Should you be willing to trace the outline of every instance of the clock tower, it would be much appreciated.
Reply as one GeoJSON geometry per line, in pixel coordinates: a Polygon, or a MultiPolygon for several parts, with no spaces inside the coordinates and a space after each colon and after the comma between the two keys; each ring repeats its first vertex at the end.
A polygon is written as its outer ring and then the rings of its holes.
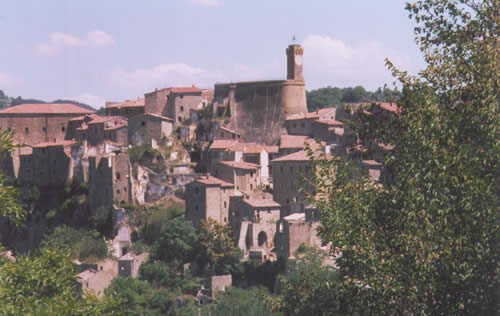
{"type": "Polygon", "coordinates": [[[286,50],[287,58],[287,80],[297,80],[302,81],[304,80],[303,73],[303,48],[298,44],[290,44],[286,50]]]}

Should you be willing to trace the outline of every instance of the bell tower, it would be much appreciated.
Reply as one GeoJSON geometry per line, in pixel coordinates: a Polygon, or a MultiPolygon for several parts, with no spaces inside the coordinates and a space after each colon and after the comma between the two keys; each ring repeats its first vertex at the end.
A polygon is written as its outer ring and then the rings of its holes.
{"type": "Polygon", "coordinates": [[[295,80],[302,81],[304,80],[303,73],[303,49],[301,45],[297,44],[290,44],[286,50],[287,58],[287,80],[295,80]]]}

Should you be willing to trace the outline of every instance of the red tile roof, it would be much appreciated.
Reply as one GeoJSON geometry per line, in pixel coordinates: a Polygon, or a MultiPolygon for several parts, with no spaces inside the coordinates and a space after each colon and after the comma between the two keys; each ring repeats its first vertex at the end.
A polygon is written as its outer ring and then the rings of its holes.
{"type": "Polygon", "coordinates": [[[5,114],[87,114],[94,113],[94,111],[86,109],[82,107],[73,104],[65,103],[42,103],[40,104],[23,104],[6,108],[0,111],[0,115],[5,114]]]}
{"type": "Polygon", "coordinates": [[[202,93],[202,91],[200,88],[194,87],[171,87],[173,88],[169,88],[171,92],[176,94],[191,93],[202,93]]]}
{"type": "Polygon", "coordinates": [[[234,152],[239,151],[237,152],[241,152],[245,154],[259,154],[264,150],[266,146],[261,144],[253,143],[237,143],[231,147],[230,150],[234,152]]]}
{"type": "Polygon", "coordinates": [[[92,114],[76,117],[69,120],[70,121],[82,121],[86,119],[84,118],[88,118],[87,117],[91,119],[91,120],[100,117],[99,115],[95,114],[92,113],[92,114]]]}
{"type": "Polygon", "coordinates": [[[265,146],[266,151],[271,154],[274,154],[279,153],[279,146],[275,145],[271,145],[273,146],[265,146]]]}
{"type": "Polygon", "coordinates": [[[255,208],[280,208],[281,206],[279,203],[271,199],[244,199],[243,202],[255,208]]]}
{"type": "Polygon", "coordinates": [[[309,161],[310,159],[306,151],[304,150],[302,150],[297,152],[280,157],[272,160],[272,162],[295,161],[309,161]]]}
{"type": "Polygon", "coordinates": [[[209,148],[211,150],[219,150],[223,149],[224,150],[228,150],[233,146],[237,144],[239,142],[236,140],[218,139],[217,141],[217,139],[213,141],[209,148]]]}
{"type": "Polygon", "coordinates": [[[234,185],[230,183],[224,181],[212,176],[206,176],[204,177],[200,177],[199,179],[195,180],[197,182],[208,185],[216,185],[224,187],[234,187],[234,185]]]}
{"type": "Polygon", "coordinates": [[[145,99],[143,98],[137,98],[137,100],[127,100],[123,102],[112,103],[108,103],[106,106],[106,108],[114,108],[133,107],[144,107],[145,105],[145,99]]]}
{"type": "Polygon", "coordinates": [[[298,135],[281,135],[280,140],[280,146],[278,146],[282,149],[295,148],[305,148],[305,145],[306,141],[311,140],[308,136],[298,135]]]}
{"type": "Polygon", "coordinates": [[[378,103],[377,104],[383,109],[392,112],[399,112],[400,109],[399,108],[396,103],[382,102],[378,103]]]}
{"type": "Polygon", "coordinates": [[[235,169],[254,170],[261,167],[256,164],[246,162],[232,161],[220,161],[219,163],[230,167],[235,169]]]}

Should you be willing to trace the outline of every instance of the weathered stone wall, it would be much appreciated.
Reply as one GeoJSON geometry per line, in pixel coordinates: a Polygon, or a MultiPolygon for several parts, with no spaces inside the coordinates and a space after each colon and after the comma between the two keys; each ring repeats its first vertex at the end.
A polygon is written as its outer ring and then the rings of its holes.
{"type": "Polygon", "coordinates": [[[306,203],[307,196],[302,192],[300,190],[302,186],[307,186],[302,177],[311,178],[311,162],[307,161],[279,161],[277,162],[272,162],[273,186],[273,199],[281,205],[282,205],[282,216],[286,216],[292,212],[303,210],[306,203]]]}
{"type": "Polygon", "coordinates": [[[167,105],[162,114],[161,115],[169,117],[174,119],[174,124],[180,124],[185,120],[190,118],[190,113],[191,109],[196,109],[201,103],[201,92],[197,93],[184,93],[180,94],[172,93],[168,98],[167,105]]]}
{"type": "Polygon", "coordinates": [[[186,218],[192,222],[195,227],[198,227],[201,220],[207,220],[207,191],[205,190],[205,186],[197,182],[192,182],[186,186],[185,194],[186,198],[186,218]]]}
{"type": "Polygon", "coordinates": [[[221,106],[227,108],[225,113],[230,115],[231,119],[230,127],[240,132],[242,137],[247,141],[254,141],[263,142],[267,144],[276,144],[283,131],[283,126],[287,115],[307,112],[306,102],[305,85],[305,81],[283,80],[277,80],[273,81],[251,82],[244,82],[232,84],[215,84],[215,97],[216,103],[215,110],[221,106]]]}
{"type": "Polygon", "coordinates": [[[63,141],[65,138],[67,125],[69,120],[74,117],[80,116],[83,114],[43,114],[37,115],[15,114],[4,114],[0,116],[0,129],[5,130],[9,129],[14,131],[14,142],[29,145],[35,145],[42,142],[54,142],[63,141]]]}
{"type": "Polygon", "coordinates": [[[161,89],[145,94],[145,102],[144,113],[150,113],[160,115],[165,115],[162,114],[165,110],[167,102],[167,98],[170,93],[170,89],[161,89]]]}
{"type": "Polygon", "coordinates": [[[69,152],[64,152],[72,149],[62,146],[47,146],[43,147],[34,147],[31,155],[21,155],[18,177],[21,184],[42,186],[63,184],[67,181],[71,179],[72,173],[72,163],[69,152]]]}
{"type": "Polygon", "coordinates": [[[173,129],[173,123],[169,121],[163,120],[157,117],[145,115],[142,115],[129,119],[128,124],[128,135],[130,143],[136,145],[140,145],[144,143],[150,143],[151,139],[155,139],[158,143],[162,138],[170,136],[173,129]]]}

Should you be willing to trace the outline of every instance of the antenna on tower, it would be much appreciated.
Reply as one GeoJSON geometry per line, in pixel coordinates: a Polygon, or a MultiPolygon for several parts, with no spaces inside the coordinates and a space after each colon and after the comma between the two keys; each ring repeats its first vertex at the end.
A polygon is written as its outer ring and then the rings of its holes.
{"type": "Polygon", "coordinates": [[[294,34],[292,40],[294,45],[295,43],[296,45],[296,37],[294,34]]]}

